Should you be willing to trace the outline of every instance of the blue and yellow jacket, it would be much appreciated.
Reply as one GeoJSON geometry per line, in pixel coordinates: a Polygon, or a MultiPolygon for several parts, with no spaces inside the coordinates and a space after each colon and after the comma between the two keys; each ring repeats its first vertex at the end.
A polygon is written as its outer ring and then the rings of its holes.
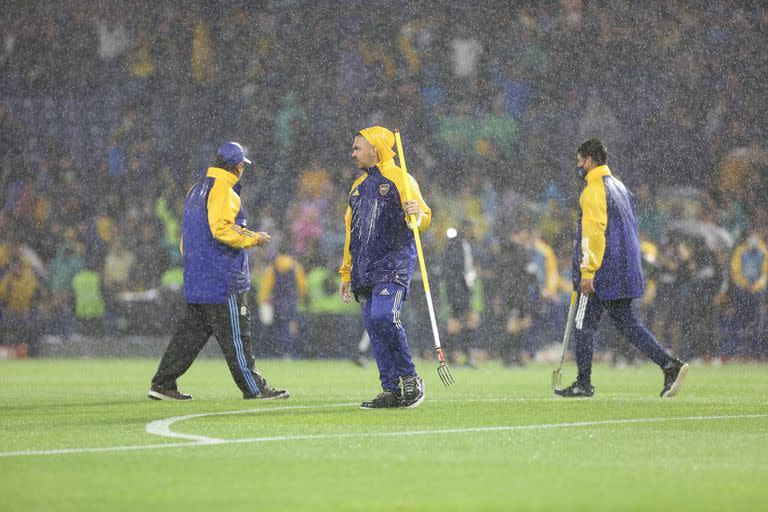
{"type": "MultiPolygon", "coordinates": [[[[391,131],[380,127],[373,127],[360,131],[361,135],[376,148],[381,159],[377,165],[366,170],[354,183],[348,196],[348,206],[345,216],[346,233],[342,264],[339,270],[342,282],[350,282],[353,293],[369,289],[378,284],[392,282],[408,288],[417,256],[414,237],[403,208],[405,199],[404,180],[401,169],[394,164],[394,136],[391,131]]],[[[409,175],[413,199],[419,202],[422,215],[419,221],[419,231],[425,231],[431,223],[431,211],[423,199],[417,181],[409,175]]]]}
{"type": "Polygon", "coordinates": [[[631,299],[643,296],[643,279],[640,246],[634,208],[631,195],[622,182],[613,177],[607,165],[601,165],[590,170],[585,177],[586,185],[579,198],[580,210],[580,217],[577,229],[572,276],[575,289],[578,289],[581,279],[593,278],[596,295],[603,300],[631,299]]]}
{"type": "Polygon", "coordinates": [[[738,288],[753,293],[761,293],[765,291],[768,284],[768,246],[762,241],[758,241],[753,247],[747,240],[736,246],[731,259],[731,275],[734,285],[738,288]]]}
{"type": "Polygon", "coordinates": [[[181,248],[184,266],[184,295],[187,303],[212,304],[226,303],[231,294],[246,291],[250,288],[248,257],[245,249],[257,245],[261,235],[245,228],[246,222],[241,209],[239,178],[223,168],[209,167],[207,173],[189,191],[185,202],[181,248]]]}

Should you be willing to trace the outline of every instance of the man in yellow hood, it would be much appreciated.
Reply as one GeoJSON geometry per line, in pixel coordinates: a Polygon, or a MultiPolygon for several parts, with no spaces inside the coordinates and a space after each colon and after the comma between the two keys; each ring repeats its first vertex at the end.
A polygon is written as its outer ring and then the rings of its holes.
{"type": "Polygon", "coordinates": [[[424,232],[431,222],[431,211],[423,199],[417,182],[408,175],[414,199],[406,200],[403,173],[394,163],[394,134],[386,128],[375,126],[359,131],[354,138],[352,157],[362,174],[351,187],[345,218],[346,235],[342,264],[339,271],[341,278],[340,292],[343,300],[348,303],[353,295],[360,304],[365,326],[371,340],[372,350],[378,366],[383,391],[373,399],[362,403],[361,408],[417,407],[424,399],[424,384],[416,372],[400,316],[402,304],[406,297],[417,257],[413,233],[408,223],[411,215],[416,215],[419,230],[424,232]]]}

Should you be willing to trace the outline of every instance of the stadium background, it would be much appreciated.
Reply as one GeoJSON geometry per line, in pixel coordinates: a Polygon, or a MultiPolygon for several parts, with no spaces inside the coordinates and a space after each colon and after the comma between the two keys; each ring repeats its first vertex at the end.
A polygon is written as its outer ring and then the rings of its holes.
{"type": "MultiPolygon", "coordinates": [[[[355,172],[349,160],[351,135],[374,122],[402,129],[411,172],[417,177],[438,221],[425,241],[438,282],[445,229],[469,219],[476,228],[474,248],[482,283],[515,278],[494,275],[495,249],[517,226],[526,225],[538,234],[531,258],[538,266],[538,285],[530,291],[537,313],[527,346],[532,355],[555,339],[562,323],[574,205],[578,187],[572,152],[585,137],[598,134],[608,143],[613,170],[636,192],[642,236],[659,250],[648,271],[658,282],[656,298],[645,310],[664,342],[692,357],[765,358],[764,287],[755,293],[761,315],[747,323],[741,318],[740,291],[731,275],[732,252],[752,232],[766,240],[766,87],[768,10],[758,2],[610,2],[565,0],[558,2],[483,2],[470,6],[438,1],[367,2],[154,2],[127,7],[111,2],[4,2],[0,62],[0,341],[3,355],[83,353],[102,349],[130,355],[161,351],[179,298],[178,214],[185,191],[208,164],[221,140],[238,140],[248,146],[254,165],[243,178],[250,226],[274,234],[271,249],[252,252],[255,280],[281,247],[318,276],[311,297],[334,294],[326,275],[334,275],[340,256],[344,199],[355,172]],[[103,289],[103,309],[84,302],[73,282],[78,277],[103,289]],[[555,255],[558,278],[545,265],[555,255]]],[[[353,309],[308,301],[301,325],[305,356],[349,357],[361,330],[353,309]]],[[[430,345],[424,313],[415,293],[409,311],[413,343],[424,350],[430,345]]],[[[257,325],[259,356],[280,354],[269,331],[257,325]]],[[[493,339],[480,334],[475,347],[493,352],[493,339]]],[[[484,311],[487,288],[477,290],[476,308],[484,311]]]]}

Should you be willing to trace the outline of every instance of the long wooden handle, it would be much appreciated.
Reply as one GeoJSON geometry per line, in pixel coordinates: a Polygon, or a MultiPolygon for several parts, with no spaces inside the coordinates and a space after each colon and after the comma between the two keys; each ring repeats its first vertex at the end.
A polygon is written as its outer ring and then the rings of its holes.
{"type": "MultiPolygon", "coordinates": [[[[441,363],[444,362],[437,325],[429,283],[418,227],[417,219],[415,215],[410,215],[410,224],[414,236],[417,253],[423,284],[428,306],[433,335],[434,346],[438,352],[438,357],[441,363]]],[[[405,199],[408,201],[412,199],[412,192],[410,184],[410,178],[408,174],[399,130],[395,130],[394,132],[404,184],[405,199]]]]}

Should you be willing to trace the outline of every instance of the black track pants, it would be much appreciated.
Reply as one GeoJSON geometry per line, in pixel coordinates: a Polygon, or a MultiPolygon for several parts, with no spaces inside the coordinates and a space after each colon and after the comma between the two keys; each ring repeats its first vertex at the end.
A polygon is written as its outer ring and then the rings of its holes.
{"type": "Polygon", "coordinates": [[[233,378],[245,397],[258,396],[266,381],[254,370],[255,359],[252,352],[250,326],[250,309],[246,301],[245,293],[231,294],[228,302],[223,304],[186,304],[186,314],[178,323],[151,384],[164,388],[176,389],[176,380],[187,371],[212,334],[215,336],[222,350],[233,378]]]}

